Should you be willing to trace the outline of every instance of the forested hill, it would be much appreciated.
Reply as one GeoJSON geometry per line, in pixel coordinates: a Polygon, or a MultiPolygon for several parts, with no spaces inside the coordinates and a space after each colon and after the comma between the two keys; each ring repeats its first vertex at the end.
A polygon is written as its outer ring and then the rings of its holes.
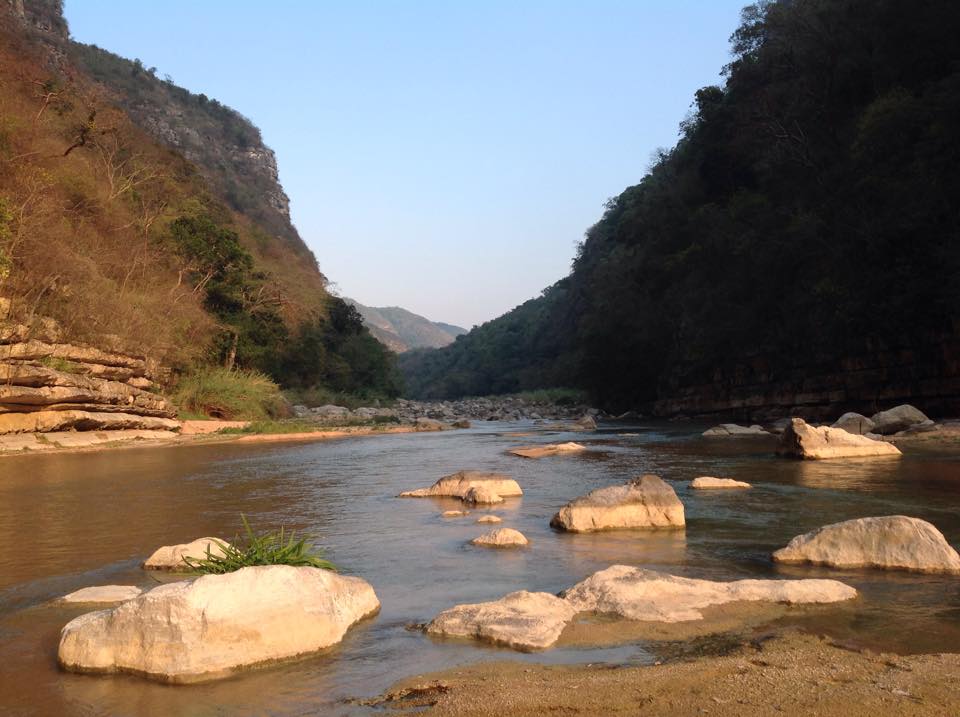
{"type": "Polygon", "coordinates": [[[28,327],[47,317],[57,321],[64,340],[124,350],[181,372],[212,365],[260,370],[290,387],[322,386],[337,391],[393,394],[397,388],[392,356],[367,333],[356,310],[330,294],[315,258],[289,221],[286,196],[278,183],[274,157],[249,119],[205,96],[191,94],[142,64],[71,41],[60,0],[0,0],[0,294],[9,320],[28,327]]]}
{"type": "Polygon", "coordinates": [[[457,336],[467,333],[465,329],[454,325],[433,321],[400,307],[371,307],[365,306],[351,299],[346,299],[347,303],[355,307],[362,317],[367,328],[375,338],[396,353],[401,353],[417,348],[438,348],[451,344],[457,336]]]}
{"type": "Polygon", "coordinates": [[[724,70],[725,85],[698,90],[677,142],[638,183],[610,201],[600,221],[587,231],[569,276],[537,298],[463,336],[449,348],[406,355],[401,365],[413,396],[448,397],[566,384],[587,389],[608,409],[648,406],[660,412],[774,414],[796,407],[814,413],[910,398],[934,412],[960,409],[960,85],[960,5],[949,0],[782,0],[748,6],[732,39],[732,60],[724,70]]]}

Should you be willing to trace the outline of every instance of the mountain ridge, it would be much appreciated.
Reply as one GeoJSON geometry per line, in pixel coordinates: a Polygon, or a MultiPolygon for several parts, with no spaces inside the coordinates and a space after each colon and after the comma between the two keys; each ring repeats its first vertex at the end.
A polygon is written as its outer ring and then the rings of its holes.
{"type": "Polygon", "coordinates": [[[466,334],[467,330],[452,324],[433,321],[399,306],[377,307],[368,307],[352,299],[345,299],[348,303],[356,308],[374,337],[397,354],[420,348],[440,348],[454,342],[458,336],[466,334]]]}

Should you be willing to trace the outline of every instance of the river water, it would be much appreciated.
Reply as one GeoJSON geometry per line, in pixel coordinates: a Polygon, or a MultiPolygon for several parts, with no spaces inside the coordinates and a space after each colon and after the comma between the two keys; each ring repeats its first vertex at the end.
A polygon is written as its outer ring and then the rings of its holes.
{"type": "Polygon", "coordinates": [[[845,605],[792,610],[778,620],[871,648],[903,652],[960,651],[960,578],[772,565],[768,554],[798,534],[841,519],[902,513],[932,521],[954,546],[960,545],[960,453],[914,448],[899,460],[799,462],[774,458],[768,439],[700,439],[701,425],[665,424],[608,427],[594,434],[549,433],[525,423],[489,424],[463,431],[382,436],[285,445],[204,445],[0,458],[0,714],[77,715],[364,715],[373,711],[345,700],[375,695],[402,677],[480,660],[509,659],[560,662],[647,663],[665,656],[663,643],[642,642],[603,648],[560,648],[529,655],[473,643],[436,640],[413,628],[456,603],[494,599],[516,589],[558,591],[611,564],[624,563],[710,580],[755,577],[835,577],[860,589],[862,597],[845,605]],[[283,526],[314,534],[344,573],[360,575],[372,583],[383,605],[379,615],[351,629],[342,644],[307,659],[206,684],[170,687],[127,676],[74,675],[59,671],[55,658],[60,627],[85,610],[50,604],[54,598],[81,587],[114,583],[153,586],[159,578],[140,569],[138,564],[157,547],[207,535],[234,536],[243,512],[258,529],[283,526]],[[568,535],[551,531],[548,520],[561,504],[594,488],[624,481],[642,472],[654,472],[673,484],[686,508],[686,530],[568,535]],[[527,550],[494,550],[471,547],[468,541],[491,527],[473,522],[484,510],[459,519],[441,519],[441,511],[462,506],[452,499],[396,499],[400,491],[430,484],[442,475],[469,468],[506,472],[518,480],[526,494],[492,510],[532,540],[527,550]],[[522,444],[577,440],[591,447],[590,453],[532,460],[509,456],[505,449],[522,444]],[[733,477],[755,484],[749,491],[691,493],[685,482],[699,475],[733,477]],[[526,438],[508,434],[534,430],[526,438]]]}

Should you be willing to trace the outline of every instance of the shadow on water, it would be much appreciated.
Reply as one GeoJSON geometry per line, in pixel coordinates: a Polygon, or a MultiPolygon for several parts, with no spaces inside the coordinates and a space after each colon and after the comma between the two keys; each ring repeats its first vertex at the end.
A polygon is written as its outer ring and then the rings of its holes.
{"type": "Polygon", "coordinates": [[[689,576],[717,579],[752,577],[834,577],[859,588],[862,597],[838,609],[788,610],[774,618],[774,626],[795,625],[881,650],[914,651],[956,650],[960,642],[960,581],[946,577],[773,565],[768,555],[798,533],[846,518],[901,513],[931,520],[955,546],[960,540],[960,456],[912,450],[899,461],[795,462],[772,458],[773,443],[765,439],[707,440],[682,423],[620,426],[593,434],[539,432],[533,424],[482,424],[467,431],[389,436],[269,447],[218,445],[4,458],[0,463],[0,674],[0,713],[85,715],[341,714],[368,714],[368,709],[343,703],[346,697],[376,694],[401,677],[474,661],[505,658],[525,661],[641,663],[730,643],[730,634],[670,645],[641,639],[611,647],[564,647],[529,655],[463,641],[434,640],[407,626],[425,622],[452,604],[492,599],[519,588],[555,592],[612,563],[632,564],[689,576]],[[155,547],[211,534],[231,538],[238,530],[241,511],[258,527],[284,526],[318,535],[334,563],[371,581],[384,605],[379,615],[350,631],[341,645],[307,659],[207,684],[172,688],[125,676],[100,677],[66,674],[57,669],[55,658],[59,629],[82,610],[49,604],[50,599],[84,586],[107,583],[156,584],[156,578],[138,568],[155,547]],[[646,471],[669,480],[686,506],[687,529],[566,536],[549,528],[550,517],[566,500],[646,471]],[[398,493],[464,468],[506,472],[517,479],[526,494],[461,518],[445,519],[439,514],[462,504],[449,499],[397,499],[398,493]],[[491,527],[474,522],[489,511],[532,541],[526,550],[494,551],[471,547],[468,541],[491,527]],[[529,461],[507,454],[513,446],[571,440],[585,444],[590,452],[529,461]],[[694,493],[686,482],[699,475],[734,477],[755,484],[750,491],[694,493]]]}

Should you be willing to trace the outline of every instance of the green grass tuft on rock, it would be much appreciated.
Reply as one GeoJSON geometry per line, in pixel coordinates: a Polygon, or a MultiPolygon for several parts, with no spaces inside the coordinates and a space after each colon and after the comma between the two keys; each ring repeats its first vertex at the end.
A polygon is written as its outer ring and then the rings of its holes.
{"type": "Polygon", "coordinates": [[[285,565],[300,567],[313,567],[334,571],[338,570],[335,565],[323,558],[323,551],[315,546],[308,537],[297,538],[293,532],[286,533],[282,527],[277,531],[258,534],[253,531],[245,515],[240,515],[246,532],[244,537],[237,536],[232,544],[216,542],[225,553],[221,556],[211,554],[208,547],[206,558],[200,559],[183,558],[184,562],[195,572],[203,574],[223,574],[252,566],[285,565]]]}

